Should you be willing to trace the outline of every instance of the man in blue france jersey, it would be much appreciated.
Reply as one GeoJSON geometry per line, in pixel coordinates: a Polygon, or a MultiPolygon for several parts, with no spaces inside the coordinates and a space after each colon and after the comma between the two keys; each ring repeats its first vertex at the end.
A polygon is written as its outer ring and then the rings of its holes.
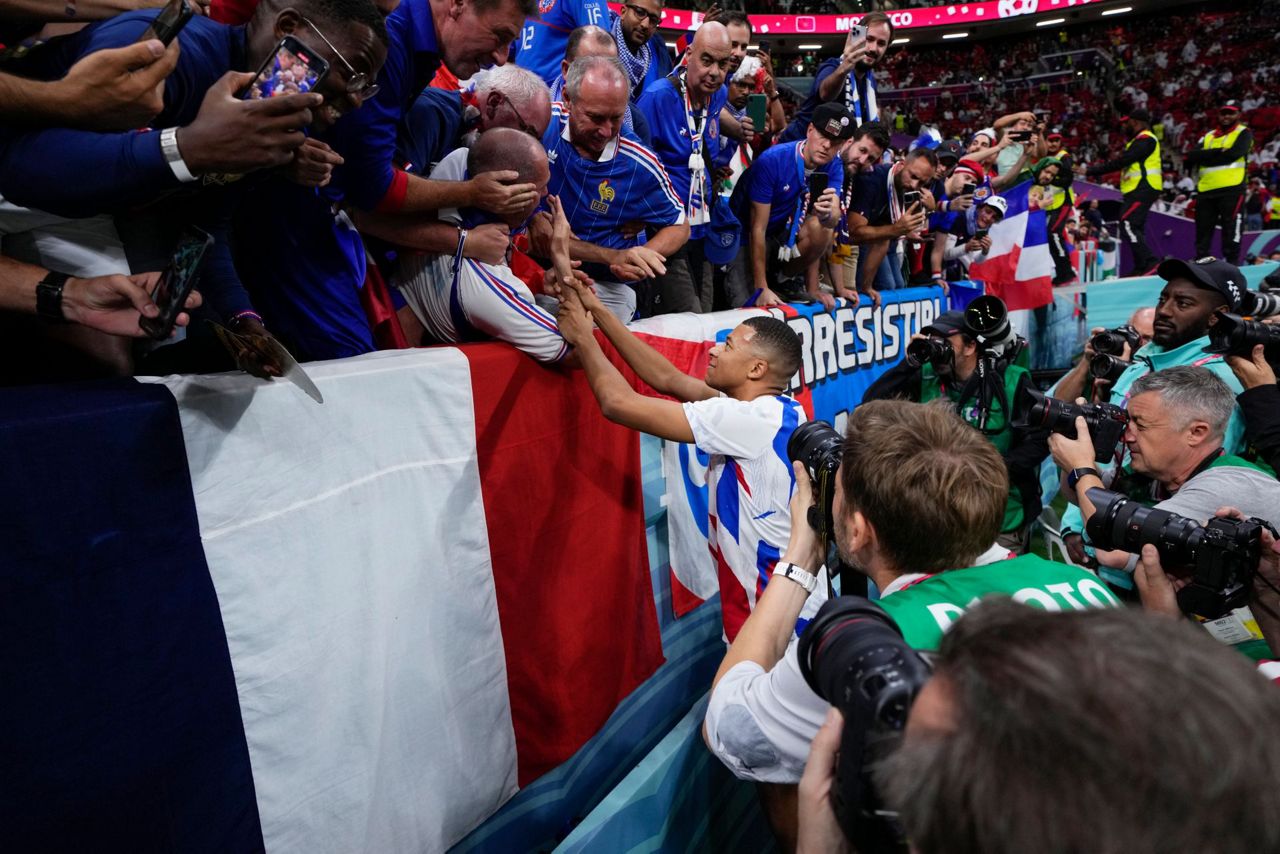
{"type": "MultiPolygon", "coordinates": [[[[711,551],[718,573],[725,637],[732,641],[761,595],[788,540],[790,528],[790,501],[796,480],[785,450],[795,428],[807,419],[801,405],[786,393],[803,355],[798,335],[783,321],[763,315],[748,318],[734,328],[724,342],[711,348],[704,380],[688,376],[628,330],[583,287],[576,284],[568,290],[558,318],[561,333],[573,347],[606,419],[669,441],[693,443],[710,458],[707,474],[711,551]],[[592,317],[620,355],[645,383],[672,400],[643,395],[633,390],[603,352],[592,331],[592,317]]],[[[812,616],[820,601],[801,615],[812,616]]]]}
{"type": "Polygon", "coordinates": [[[885,13],[876,11],[863,16],[860,23],[866,30],[865,39],[847,44],[840,57],[827,59],[817,69],[810,93],[797,109],[790,124],[779,137],[779,141],[790,141],[802,138],[818,105],[834,101],[843,104],[859,126],[862,122],[878,120],[877,87],[873,69],[886,54],[893,37],[893,25],[885,13]]]}
{"type": "Polygon", "coordinates": [[[821,298],[818,289],[818,265],[829,247],[840,216],[839,194],[843,184],[843,163],[837,154],[856,129],[850,115],[838,104],[821,104],[802,141],[776,145],[766,150],[738,182],[730,203],[741,222],[749,225],[745,238],[746,249],[736,263],[749,271],[748,281],[759,291],[756,305],[773,305],[783,302],[769,282],[803,271],[808,292],[813,298],[821,298]],[[809,198],[810,177],[816,172],[826,174],[826,188],[817,199],[809,198]]]}
{"type": "Polygon", "coordinates": [[[704,255],[702,241],[714,198],[711,165],[719,151],[720,115],[728,96],[723,84],[731,59],[731,43],[728,31],[721,23],[709,22],[699,27],[690,46],[685,67],[646,89],[636,105],[649,124],[653,147],[684,204],[691,234],[682,256],[671,259],[666,272],[658,280],[656,313],[709,311],[712,304],[712,276],[704,255]]]}
{"type": "Polygon", "coordinates": [[[636,309],[636,294],[632,283],[657,276],[666,271],[667,259],[676,254],[689,237],[682,202],[654,154],[620,132],[627,101],[627,79],[613,60],[601,57],[583,57],[570,66],[564,93],[566,100],[555,108],[543,142],[552,164],[549,191],[559,197],[575,238],[570,243],[570,257],[583,263],[583,271],[594,279],[601,300],[623,321],[630,320],[636,309]],[[642,243],[637,224],[656,230],[642,243]]]}
{"type": "MultiPolygon", "coordinates": [[[[550,84],[552,102],[563,101],[563,93],[568,69],[577,59],[590,56],[602,56],[616,61],[618,57],[618,49],[613,37],[608,31],[596,26],[587,26],[576,29],[571,33],[560,68],[560,74],[550,84]]],[[[649,145],[649,129],[642,116],[637,113],[633,104],[628,103],[623,123],[622,131],[624,135],[636,137],[647,146],[649,145]]]]}
{"type": "Polygon", "coordinates": [[[611,15],[605,0],[537,0],[537,15],[526,18],[520,34],[514,62],[539,76],[550,86],[559,74],[570,36],[575,29],[585,26],[609,27],[611,15]]]}

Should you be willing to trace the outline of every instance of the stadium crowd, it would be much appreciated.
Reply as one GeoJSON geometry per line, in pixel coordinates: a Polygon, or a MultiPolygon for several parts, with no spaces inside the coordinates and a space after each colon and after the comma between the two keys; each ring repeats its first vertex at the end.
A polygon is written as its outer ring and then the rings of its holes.
{"type": "Polygon", "coordinates": [[[789,112],[746,13],[717,10],[672,57],[659,33],[661,0],[628,0],[615,15],[601,0],[271,0],[203,5],[177,0],[121,14],[110,4],[8,4],[0,67],[0,290],[7,383],[237,369],[278,378],[302,362],[426,344],[498,339],[559,370],[582,370],[607,419],[673,441],[694,443],[707,455],[727,652],[713,685],[703,734],[709,747],[737,776],[754,781],[780,841],[803,850],[839,850],[846,836],[871,852],[903,833],[919,851],[1280,850],[1280,820],[1269,802],[1280,776],[1273,726],[1280,698],[1249,660],[1280,656],[1280,547],[1270,521],[1280,521],[1280,403],[1275,326],[1248,317],[1280,316],[1280,295],[1249,289],[1238,264],[1241,226],[1280,217],[1274,159],[1280,105],[1270,104],[1275,34],[1240,6],[1025,37],[1007,45],[894,52],[890,18],[872,11],[839,54],[818,58],[811,87],[789,112]],[[1028,372],[1010,312],[1045,304],[991,296],[933,319],[851,414],[845,435],[807,418],[789,389],[802,360],[798,336],[775,316],[752,314],[711,350],[705,378],[688,377],[627,328],[636,317],[790,303],[880,305],[885,291],[994,276],[1014,220],[1044,222],[1043,292],[1078,281],[1074,247],[1105,225],[1071,188],[1084,175],[1114,180],[1125,197],[1115,234],[1131,251],[1130,272],[1160,276],[1164,290],[1125,327],[1096,331],[1076,367],[1045,391],[1028,372]],[[1196,194],[1197,248],[1185,258],[1155,258],[1143,236],[1147,211],[1176,202],[1184,177],[1196,194]],[[1059,531],[1069,562],[1030,553],[1049,459],[1070,502],[1059,531]],[[1054,53],[1107,54],[1061,86],[1020,85],[1054,53]],[[639,393],[621,374],[607,346],[661,397],[639,393]],[[901,93],[955,85],[969,88],[951,97],[901,93]]]}

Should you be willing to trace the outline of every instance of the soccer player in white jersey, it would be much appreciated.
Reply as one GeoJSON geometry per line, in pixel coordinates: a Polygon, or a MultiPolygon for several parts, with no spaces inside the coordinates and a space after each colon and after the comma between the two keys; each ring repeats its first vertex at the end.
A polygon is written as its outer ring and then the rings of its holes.
{"type": "Polygon", "coordinates": [[[785,322],[766,316],[750,317],[733,329],[725,342],[712,348],[704,381],[685,374],[633,334],[587,289],[577,285],[568,290],[558,318],[562,333],[572,346],[607,419],[670,441],[693,443],[711,458],[707,478],[710,500],[711,550],[718,566],[725,635],[731,642],[766,586],[790,531],[789,503],[796,481],[785,449],[792,433],[807,418],[800,404],[786,393],[802,359],[799,338],[785,322]],[[604,354],[592,331],[592,317],[639,378],[674,401],[636,393],[604,354]]]}

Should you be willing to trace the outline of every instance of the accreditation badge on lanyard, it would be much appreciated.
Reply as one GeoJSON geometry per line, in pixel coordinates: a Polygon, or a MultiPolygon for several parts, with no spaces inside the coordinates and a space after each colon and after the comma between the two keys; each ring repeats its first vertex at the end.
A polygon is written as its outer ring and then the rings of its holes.
{"type": "Polygon", "coordinates": [[[684,100],[685,114],[691,145],[691,151],[688,164],[691,174],[691,181],[688,193],[687,216],[690,227],[708,223],[710,207],[706,197],[706,165],[703,153],[704,141],[704,134],[710,114],[710,100],[702,112],[700,119],[695,122],[694,113],[685,78],[681,76],[681,90],[684,100]]]}

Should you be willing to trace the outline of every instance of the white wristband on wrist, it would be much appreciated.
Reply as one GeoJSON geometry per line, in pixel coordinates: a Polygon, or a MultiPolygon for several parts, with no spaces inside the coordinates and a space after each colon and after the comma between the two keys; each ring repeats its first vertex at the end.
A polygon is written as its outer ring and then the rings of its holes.
{"type": "Polygon", "coordinates": [[[161,131],[160,140],[161,148],[167,163],[176,178],[183,183],[193,182],[198,179],[189,169],[182,158],[176,137],[177,128],[168,128],[161,131]]]}

